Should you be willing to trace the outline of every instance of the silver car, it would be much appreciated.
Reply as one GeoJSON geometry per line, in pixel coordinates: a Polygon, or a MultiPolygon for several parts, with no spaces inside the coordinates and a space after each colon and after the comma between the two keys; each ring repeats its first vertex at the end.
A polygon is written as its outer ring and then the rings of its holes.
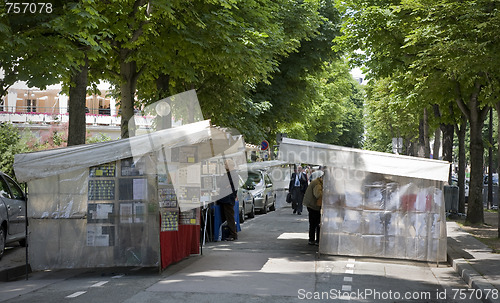
{"type": "Polygon", "coordinates": [[[237,193],[237,198],[239,202],[239,215],[240,223],[243,223],[245,220],[245,216],[248,216],[248,218],[254,218],[255,214],[255,206],[253,197],[249,190],[245,187],[245,183],[243,179],[239,175],[239,185],[237,193]]]}
{"type": "Polygon", "coordinates": [[[0,172],[0,260],[3,256],[6,244],[19,241],[21,246],[26,246],[26,218],[25,214],[26,210],[26,198],[25,194],[19,185],[11,178],[2,172],[0,172]]]}
{"type": "Polygon", "coordinates": [[[244,186],[252,195],[254,200],[255,209],[259,211],[264,214],[270,211],[274,211],[275,209],[276,195],[273,184],[269,176],[266,171],[262,170],[248,170],[248,178],[244,186]]]}

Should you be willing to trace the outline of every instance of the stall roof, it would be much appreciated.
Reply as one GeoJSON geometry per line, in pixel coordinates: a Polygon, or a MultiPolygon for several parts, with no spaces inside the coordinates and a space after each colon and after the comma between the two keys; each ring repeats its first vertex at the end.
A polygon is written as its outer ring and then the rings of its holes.
{"type": "Polygon", "coordinates": [[[380,174],[401,176],[440,181],[447,181],[450,167],[449,162],[415,157],[396,155],[388,153],[377,152],[313,142],[299,140],[287,138],[284,138],[280,145],[280,152],[279,159],[291,163],[307,163],[353,170],[365,171],[380,174]]]}
{"type": "Polygon", "coordinates": [[[270,168],[271,167],[284,165],[289,164],[289,163],[285,161],[275,160],[271,160],[269,161],[265,161],[249,163],[248,162],[247,166],[249,170],[265,170],[270,168]]]}
{"type": "Polygon", "coordinates": [[[163,130],[129,138],[106,142],[73,146],[69,147],[15,155],[14,168],[17,180],[21,182],[26,182],[31,180],[43,178],[68,172],[111,162],[126,158],[143,155],[164,148],[170,148],[198,143],[212,138],[214,130],[211,126],[209,120],[203,121],[163,130]]]}

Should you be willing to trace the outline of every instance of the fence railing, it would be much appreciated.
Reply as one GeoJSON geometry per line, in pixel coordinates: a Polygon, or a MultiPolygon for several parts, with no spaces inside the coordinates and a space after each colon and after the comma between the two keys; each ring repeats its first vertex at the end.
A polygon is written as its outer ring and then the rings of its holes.
{"type": "MultiPolygon", "coordinates": [[[[16,107],[16,111],[6,111],[6,106],[0,106],[0,122],[23,123],[49,124],[60,123],[65,123],[69,121],[69,116],[65,108],[63,113],[59,113],[59,108],[33,107],[16,107]]],[[[107,109],[98,108],[100,109],[89,109],[86,115],[86,125],[96,125],[119,126],[121,123],[121,117],[117,115],[111,115],[111,111],[107,109]]],[[[137,111],[134,117],[136,125],[140,127],[148,127],[152,125],[153,116],[142,116],[137,111]]]]}

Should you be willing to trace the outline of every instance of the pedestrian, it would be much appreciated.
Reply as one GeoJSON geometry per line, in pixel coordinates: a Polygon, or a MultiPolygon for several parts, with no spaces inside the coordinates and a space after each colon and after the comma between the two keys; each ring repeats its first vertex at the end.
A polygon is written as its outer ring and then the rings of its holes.
{"type": "Polygon", "coordinates": [[[298,213],[296,214],[301,215],[303,208],[302,201],[305,193],[308,186],[308,182],[307,175],[302,171],[302,166],[298,165],[295,172],[291,176],[289,186],[289,191],[291,194],[292,202],[293,214],[298,213]]]}
{"type": "Polygon", "coordinates": [[[232,241],[237,240],[237,231],[235,219],[235,214],[234,210],[235,202],[237,195],[237,172],[235,169],[235,165],[234,161],[230,159],[226,159],[224,162],[226,174],[220,178],[219,187],[220,193],[216,204],[220,205],[221,210],[226,222],[229,229],[229,236],[225,239],[228,241],[232,241]]]}
{"type": "Polygon", "coordinates": [[[323,171],[317,171],[319,175],[309,185],[304,196],[303,205],[307,207],[309,218],[309,238],[308,245],[319,245],[320,232],[321,210],[322,201],[323,183],[323,171]]]}
{"type": "Polygon", "coordinates": [[[321,175],[323,175],[322,167],[320,165],[318,169],[318,170],[313,171],[310,177],[310,180],[308,181],[312,182],[315,179],[319,177],[321,175]]]}

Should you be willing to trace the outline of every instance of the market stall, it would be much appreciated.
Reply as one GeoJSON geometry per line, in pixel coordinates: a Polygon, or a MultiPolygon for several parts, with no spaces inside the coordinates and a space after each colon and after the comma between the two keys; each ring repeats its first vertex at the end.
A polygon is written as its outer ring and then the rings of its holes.
{"type": "MultiPolygon", "coordinates": [[[[206,164],[226,153],[235,154],[231,157],[238,163],[245,163],[243,138],[235,138],[227,131],[211,126],[208,120],[120,140],[16,155],[14,167],[17,179],[28,184],[29,200],[28,212],[29,230],[28,236],[30,265],[33,269],[78,268],[120,266],[156,266],[163,268],[191,254],[199,254],[200,236],[200,209],[214,201],[215,197],[222,194],[215,185],[202,178],[206,164]]],[[[215,161],[216,167],[221,164],[215,161]]]]}
{"type": "Polygon", "coordinates": [[[446,261],[446,223],[443,187],[448,178],[449,170],[449,162],[375,152],[284,138],[280,147],[280,159],[292,163],[308,163],[326,166],[324,181],[321,231],[319,252],[325,254],[396,258],[438,262],[446,261]]]}

